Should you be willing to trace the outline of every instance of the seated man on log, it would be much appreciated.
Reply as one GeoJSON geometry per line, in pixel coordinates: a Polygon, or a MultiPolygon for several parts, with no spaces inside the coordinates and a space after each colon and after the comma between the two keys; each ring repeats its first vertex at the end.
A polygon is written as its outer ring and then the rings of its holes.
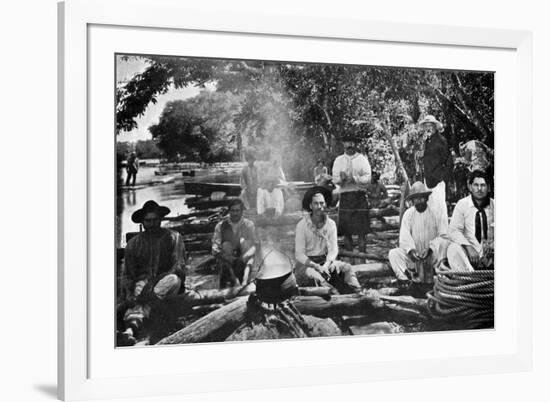
{"type": "Polygon", "coordinates": [[[150,314],[152,302],[160,300],[170,295],[177,294],[183,286],[185,281],[185,249],[182,236],[177,232],[161,227],[161,219],[170,213],[170,208],[158,205],[155,201],[149,200],[141,208],[132,214],[132,221],[143,225],[144,231],[139,233],[128,242],[125,250],[124,281],[128,290],[127,302],[131,306],[124,314],[126,329],[122,335],[121,343],[125,345],[135,344],[136,333],[150,314]]]}
{"type": "Polygon", "coordinates": [[[341,261],[337,261],[338,252],[336,223],[326,215],[326,200],[330,202],[331,192],[323,187],[314,187],[306,192],[303,199],[303,208],[309,213],[297,224],[295,238],[295,256],[297,261],[295,269],[295,275],[300,286],[311,286],[319,285],[332,288],[334,293],[350,291],[360,293],[361,287],[351,265],[341,261]]]}
{"type": "Polygon", "coordinates": [[[411,280],[416,283],[433,284],[434,267],[444,258],[447,241],[441,237],[446,235],[445,231],[446,227],[440,224],[441,221],[428,205],[428,199],[431,193],[422,182],[414,183],[406,200],[411,201],[413,205],[405,211],[402,219],[399,237],[399,247],[390,250],[388,258],[392,269],[401,286],[409,285],[411,280]]]}
{"type": "Polygon", "coordinates": [[[468,188],[471,195],[459,200],[454,209],[449,227],[449,237],[452,243],[448,246],[447,256],[450,269],[458,271],[473,271],[477,269],[493,269],[494,243],[494,200],[489,197],[489,189],[488,180],[485,173],[479,170],[472,173],[468,181],[468,188]]]}
{"type": "Polygon", "coordinates": [[[262,186],[258,191],[257,200],[257,211],[258,215],[262,215],[269,218],[276,218],[282,215],[284,208],[284,197],[281,189],[277,187],[279,180],[276,176],[268,176],[265,180],[262,186]]]}
{"type": "Polygon", "coordinates": [[[238,286],[248,284],[250,272],[254,262],[254,256],[256,252],[256,247],[258,243],[254,223],[250,220],[243,217],[244,205],[242,199],[233,199],[229,205],[229,212],[228,216],[219,222],[215,228],[212,243],[212,254],[216,257],[220,274],[220,288],[228,286],[238,286]]]}

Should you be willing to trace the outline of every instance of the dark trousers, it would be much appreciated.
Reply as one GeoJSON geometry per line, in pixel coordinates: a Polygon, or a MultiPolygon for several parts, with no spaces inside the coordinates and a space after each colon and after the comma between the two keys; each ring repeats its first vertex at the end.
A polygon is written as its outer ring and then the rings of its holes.
{"type": "Polygon", "coordinates": [[[130,182],[132,179],[132,186],[135,186],[137,171],[128,171],[127,173],[126,182],[126,186],[130,186],[130,182]]]}

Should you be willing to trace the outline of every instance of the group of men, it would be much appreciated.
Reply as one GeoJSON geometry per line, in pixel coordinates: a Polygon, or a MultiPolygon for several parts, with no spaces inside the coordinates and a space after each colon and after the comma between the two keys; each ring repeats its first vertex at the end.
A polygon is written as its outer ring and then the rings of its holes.
{"type": "MultiPolygon", "coordinates": [[[[425,182],[414,182],[407,199],[412,205],[403,215],[399,237],[399,247],[389,251],[389,261],[398,281],[403,283],[418,282],[429,283],[433,278],[434,269],[447,265],[451,270],[468,271],[492,267],[494,228],[494,201],[489,198],[488,180],[483,172],[477,171],[472,174],[468,182],[471,195],[459,201],[455,207],[449,224],[446,210],[444,172],[447,161],[444,152],[446,141],[440,133],[442,124],[429,115],[421,124],[426,133],[424,156],[431,159],[437,153],[438,166],[431,160],[424,163],[425,182]]],[[[369,223],[367,189],[378,194],[378,205],[387,198],[387,193],[378,184],[379,176],[371,180],[371,170],[367,158],[357,150],[352,139],[345,139],[345,153],[336,158],[332,171],[333,179],[340,189],[338,225],[327,215],[327,205],[332,203],[332,192],[325,187],[317,186],[307,191],[302,200],[302,208],[307,212],[297,224],[295,232],[295,264],[293,273],[299,286],[325,285],[335,292],[363,292],[351,265],[338,259],[338,235],[343,235],[346,249],[353,247],[351,235],[358,235],[359,250],[365,251],[369,223]]],[[[144,230],[128,242],[125,254],[125,277],[129,280],[128,293],[129,306],[123,316],[127,327],[122,336],[128,345],[135,341],[135,333],[150,313],[149,300],[159,300],[184,290],[186,253],[182,237],[176,232],[161,227],[161,220],[171,211],[153,201],[148,201],[132,215],[132,220],[142,225],[144,230]]],[[[228,215],[216,225],[212,240],[212,253],[216,259],[220,274],[220,287],[246,285],[254,280],[253,274],[255,259],[261,246],[254,223],[243,215],[246,205],[255,201],[260,214],[268,212],[274,216],[283,214],[282,192],[276,187],[284,178],[279,166],[273,165],[267,180],[260,184],[253,156],[248,155],[248,164],[242,172],[242,197],[231,201],[228,215]]]]}

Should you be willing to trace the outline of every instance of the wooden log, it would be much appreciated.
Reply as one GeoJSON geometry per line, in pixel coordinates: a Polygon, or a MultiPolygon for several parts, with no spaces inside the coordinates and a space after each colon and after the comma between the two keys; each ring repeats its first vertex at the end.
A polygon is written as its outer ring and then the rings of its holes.
{"type": "Polygon", "coordinates": [[[210,209],[220,207],[228,207],[230,202],[239,197],[226,197],[220,200],[210,200],[212,199],[202,197],[198,198],[186,198],[185,203],[189,208],[193,208],[201,210],[206,209],[210,209]]]}
{"type": "MultiPolygon", "coordinates": [[[[421,319],[425,316],[427,300],[413,298],[409,296],[386,296],[374,290],[369,290],[367,294],[337,295],[328,297],[310,296],[298,296],[293,299],[293,304],[302,314],[313,315],[319,317],[329,317],[336,314],[340,315],[359,310],[363,313],[376,310],[385,309],[394,313],[403,314],[421,319]]],[[[221,334],[226,335],[235,330],[246,317],[246,310],[247,296],[240,296],[230,303],[211,312],[188,326],[161,340],[158,344],[170,344],[193,343],[222,338],[221,334]]]]}
{"type": "Polygon", "coordinates": [[[388,254],[387,252],[379,253],[369,252],[365,253],[359,252],[355,252],[342,249],[339,249],[339,256],[345,257],[367,259],[381,261],[387,261],[388,259],[388,254]]]}
{"type": "Polygon", "coordinates": [[[211,216],[217,214],[223,215],[227,208],[221,207],[217,207],[219,208],[215,208],[198,211],[188,214],[184,214],[172,217],[168,216],[163,218],[163,221],[176,222],[187,220],[191,218],[200,217],[211,216]]]}
{"type": "Polygon", "coordinates": [[[196,195],[209,196],[214,192],[224,192],[228,196],[232,196],[236,197],[240,195],[241,191],[241,186],[237,183],[214,183],[194,182],[190,181],[184,183],[184,189],[186,194],[192,194],[196,195]]]}
{"type": "Polygon", "coordinates": [[[194,343],[206,341],[212,339],[216,333],[225,333],[229,334],[235,330],[245,318],[247,309],[248,296],[243,296],[228,304],[208,314],[186,327],[165,338],[160,340],[157,344],[161,345],[166,344],[177,344],[194,343]]]}
{"type": "Polygon", "coordinates": [[[314,315],[320,317],[329,317],[336,314],[340,315],[347,314],[354,311],[359,311],[366,313],[378,310],[387,310],[418,318],[422,318],[426,316],[426,308],[427,302],[423,299],[416,299],[409,296],[384,296],[373,290],[369,290],[366,294],[362,295],[349,294],[347,295],[333,295],[329,299],[316,296],[299,296],[292,300],[296,308],[303,314],[314,315]]]}
{"type": "Polygon", "coordinates": [[[359,280],[360,279],[376,278],[378,277],[393,276],[394,274],[390,267],[385,263],[368,263],[366,264],[360,264],[352,266],[359,280]]]}

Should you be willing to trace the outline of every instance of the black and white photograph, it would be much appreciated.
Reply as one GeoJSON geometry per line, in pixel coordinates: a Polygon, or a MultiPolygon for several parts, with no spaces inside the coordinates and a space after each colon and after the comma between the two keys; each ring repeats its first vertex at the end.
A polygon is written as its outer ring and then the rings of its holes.
{"type": "Polygon", "coordinates": [[[113,61],[116,80],[113,177],[116,188],[114,203],[116,260],[112,271],[116,298],[116,347],[375,335],[494,329],[494,118],[495,72],[288,61],[202,58],[168,55],[116,54],[113,61]]]}

